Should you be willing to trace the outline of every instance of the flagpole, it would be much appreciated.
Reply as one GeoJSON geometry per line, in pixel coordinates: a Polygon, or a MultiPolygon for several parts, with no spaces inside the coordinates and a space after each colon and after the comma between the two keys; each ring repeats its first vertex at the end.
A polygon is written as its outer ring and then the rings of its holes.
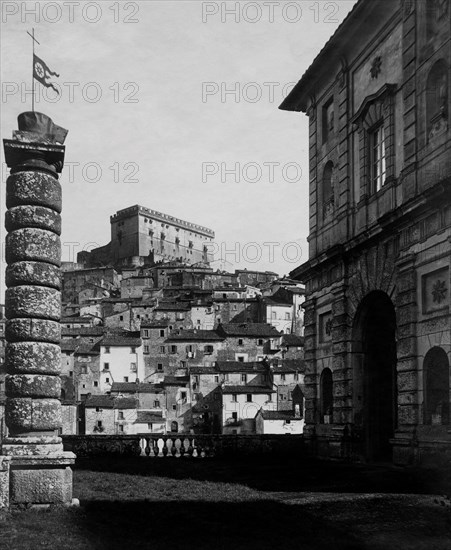
{"type": "Polygon", "coordinates": [[[34,28],[32,28],[32,112],[34,112],[34,103],[35,95],[34,76],[34,68],[35,48],[34,28]]]}
{"type": "Polygon", "coordinates": [[[39,42],[35,39],[34,32],[34,28],[32,28],[32,34],[31,34],[27,31],[26,31],[28,35],[32,38],[32,53],[33,57],[32,62],[32,111],[34,112],[35,93],[34,76],[34,67],[35,47],[35,41],[39,46],[39,42]]]}

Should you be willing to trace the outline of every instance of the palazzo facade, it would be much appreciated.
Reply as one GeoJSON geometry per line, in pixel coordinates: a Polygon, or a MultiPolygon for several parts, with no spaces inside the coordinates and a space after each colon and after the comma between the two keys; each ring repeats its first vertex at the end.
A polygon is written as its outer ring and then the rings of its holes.
{"type": "Polygon", "coordinates": [[[279,108],[306,113],[309,118],[309,260],[290,274],[306,284],[305,329],[306,437],[317,455],[379,461],[391,460],[398,464],[425,463],[437,456],[451,457],[450,384],[451,334],[450,326],[451,190],[450,76],[451,54],[449,1],[427,0],[359,0],[356,5],[279,108]]]}

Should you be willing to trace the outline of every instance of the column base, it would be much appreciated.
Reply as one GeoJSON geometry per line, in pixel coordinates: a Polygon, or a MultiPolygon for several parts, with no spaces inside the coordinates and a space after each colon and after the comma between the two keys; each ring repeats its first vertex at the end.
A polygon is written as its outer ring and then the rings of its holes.
{"type": "Polygon", "coordinates": [[[43,456],[33,455],[11,456],[10,471],[10,505],[21,504],[53,504],[70,505],[72,501],[72,471],[71,467],[75,461],[75,455],[70,452],[61,452],[57,453],[50,453],[43,456]]]}

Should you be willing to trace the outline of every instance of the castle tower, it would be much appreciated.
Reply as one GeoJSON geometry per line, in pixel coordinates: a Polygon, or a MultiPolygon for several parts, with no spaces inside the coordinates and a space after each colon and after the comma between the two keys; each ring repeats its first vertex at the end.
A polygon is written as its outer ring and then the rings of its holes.
{"type": "Polygon", "coordinates": [[[10,484],[10,504],[69,504],[72,500],[72,471],[70,467],[74,462],[75,455],[64,451],[58,432],[61,426],[60,379],[61,243],[61,186],[57,178],[63,166],[65,148],[62,144],[67,132],[57,126],[45,114],[30,112],[19,115],[19,131],[13,131],[13,140],[4,140],[5,159],[11,173],[7,180],[5,226],[7,231],[6,244],[6,343],[6,424],[10,435],[3,441],[2,454],[11,457],[10,484]]]}

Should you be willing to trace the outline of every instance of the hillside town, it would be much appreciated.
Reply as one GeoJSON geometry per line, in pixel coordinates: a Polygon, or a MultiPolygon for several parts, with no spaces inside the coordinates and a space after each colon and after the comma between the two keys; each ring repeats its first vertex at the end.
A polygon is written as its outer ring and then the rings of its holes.
{"type": "MultiPolygon", "coordinates": [[[[89,434],[201,433],[208,434],[302,433],[304,422],[303,313],[304,285],[271,272],[240,270],[229,272],[212,269],[208,245],[215,235],[211,230],[141,206],[133,206],[111,215],[111,242],[100,248],[78,254],[77,262],[62,262],[61,359],[61,396],[63,423],[62,435],[89,434]]],[[[5,372],[2,368],[0,383],[2,412],[5,399],[5,372]]],[[[4,355],[5,319],[1,316],[2,364],[4,355]]],[[[4,414],[0,425],[5,435],[4,414]]]]}

